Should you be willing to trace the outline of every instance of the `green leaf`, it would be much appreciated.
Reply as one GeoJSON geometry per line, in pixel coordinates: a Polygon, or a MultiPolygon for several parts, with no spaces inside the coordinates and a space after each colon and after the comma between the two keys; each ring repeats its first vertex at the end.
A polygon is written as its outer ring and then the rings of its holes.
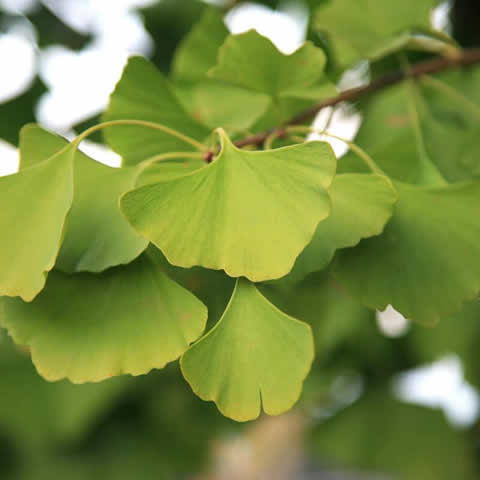
{"type": "Polygon", "coordinates": [[[120,374],[141,375],[154,368],[163,368],[165,364],[178,358],[187,348],[190,343],[200,336],[205,327],[207,312],[202,303],[191,294],[171,280],[144,255],[127,266],[112,268],[101,274],[77,274],[70,276],[57,272],[53,272],[45,289],[34,302],[27,304],[18,299],[0,298],[0,324],[8,329],[15,342],[30,347],[33,362],[42,376],[51,381],[69,378],[73,383],[96,382],[120,374]]]}
{"type": "MultiPolygon", "coordinates": [[[[362,109],[364,120],[354,142],[367,151],[387,174],[398,180],[410,183],[424,183],[426,175],[425,167],[427,163],[433,164],[448,181],[452,182],[468,180],[480,174],[477,157],[480,153],[479,129],[480,113],[480,69],[470,69],[465,72],[453,72],[433,78],[426,77],[414,86],[399,85],[377,94],[364,105],[362,109]]],[[[366,171],[364,166],[353,153],[348,153],[339,163],[338,170],[342,172],[349,171],[366,171]]]]}
{"type": "MultiPolygon", "coordinates": [[[[414,129],[414,120],[411,115],[408,107],[409,103],[409,97],[407,88],[404,83],[377,94],[365,104],[362,107],[363,120],[355,140],[356,144],[367,152],[388,175],[398,180],[410,183],[418,183],[421,178],[421,165],[419,160],[417,139],[414,129]]],[[[351,151],[339,161],[338,172],[369,172],[368,168],[362,160],[351,151]]]]}
{"type": "Polygon", "coordinates": [[[244,279],[238,279],[230,302],[222,317],[212,330],[191,347],[181,359],[182,372],[196,394],[204,400],[213,400],[224,415],[239,421],[245,421],[257,418],[262,406],[266,414],[277,415],[291,408],[300,395],[302,384],[310,368],[314,355],[313,340],[309,326],[283,313],[265,299],[251,283],[244,279]]]}
{"type": "Polygon", "coordinates": [[[477,221],[480,196],[480,182],[434,188],[430,187],[418,187],[395,182],[399,197],[393,217],[387,225],[382,235],[362,241],[357,247],[339,252],[333,274],[349,291],[369,307],[383,310],[390,304],[407,318],[423,323],[432,323],[459,310],[464,302],[473,298],[480,292],[480,226],[477,221]]]}
{"type": "Polygon", "coordinates": [[[370,391],[356,403],[341,412],[337,416],[319,424],[313,432],[314,450],[323,460],[340,468],[367,471],[371,473],[391,474],[396,478],[407,480],[450,480],[454,478],[469,480],[477,478],[474,451],[466,433],[455,429],[448,425],[442,412],[434,409],[402,403],[394,398],[389,392],[385,389],[370,391]]]}
{"type": "MultiPolygon", "coordinates": [[[[118,204],[119,196],[134,187],[138,171],[134,167],[118,169],[106,166],[77,151],[74,162],[74,193],[72,209],[69,214],[63,243],[55,266],[64,272],[71,273],[80,271],[99,272],[110,267],[128,263],[138,256],[147,246],[148,242],[137,235],[121,213],[118,204]]],[[[22,130],[20,148],[22,166],[37,164],[41,159],[50,157],[68,144],[66,140],[35,125],[29,125],[22,130]]]]}
{"type": "Polygon", "coordinates": [[[262,129],[274,126],[286,120],[295,114],[316,102],[336,94],[336,88],[328,82],[324,72],[326,61],[325,53],[320,49],[307,42],[291,55],[286,55],[277,50],[270,40],[260,35],[254,29],[242,34],[229,36],[219,51],[218,64],[208,72],[211,78],[267,95],[272,99],[272,104],[264,119],[257,124],[256,129],[262,129]]]}
{"type": "Polygon", "coordinates": [[[0,211],[0,230],[2,234],[0,240],[0,295],[13,296],[20,296],[26,301],[30,301],[41,291],[45,284],[47,273],[53,268],[61,245],[66,217],[71,207],[73,198],[73,162],[74,150],[69,148],[32,167],[15,174],[0,178],[0,203],[3,207],[0,211]]]}
{"type": "Polygon", "coordinates": [[[0,124],[0,137],[13,145],[18,145],[19,137],[19,131],[26,123],[35,121],[35,111],[37,103],[40,97],[45,93],[47,89],[38,76],[37,76],[29,89],[25,91],[20,95],[3,103],[0,103],[0,116],[3,120],[0,124]]]}
{"type": "Polygon", "coordinates": [[[290,271],[297,256],[310,241],[318,223],[329,215],[330,203],[327,190],[335,171],[335,157],[329,145],[321,142],[313,142],[267,151],[250,152],[237,149],[220,130],[221,152],[211,164],[192,173],[139,188],[124,195],[121,200],[121,209],[135,229],[159,248],[173,265],[188,267],[197,265],[213,269],[223,269],[232,277],[245,276],[254,281],[258,281],[282,277],[290,271]]]}
{"type": "Polygon", "coordinates": [[[218,50],[228,35],[229,32],[223,20],[222,14],[214,8],[210,8],[205,11],[198,22],[189,33],[184,38],[176,50],[172,65],[172,75],[177,80],[192,81],[196,81],[203,78],[209,69],[215,65],[217,61],[218,50]]]}
{"type": "Polygon", "coordinates": [[[247,130],[265,113],[271,102],[270,96],[221,82],[208,78],[206,74],[217,62],[218,52],[229,32],[224,23],[221,13],[213,7],[206,10],[191,32],[186,36],[176,51],[172,68],[172,75],[175,91],[186,110],[198,121],[212,128],[222,127],[229,133],[247,130]]]}
{"type": "Polygon", "coordinates": [[[337,249],[355,246],[361,239],[381,234],[385,225],[392,215],[397,196],[391,182],[385,177],[378,175],[342,174],[335,177],[329,190],[332,203],[332,210],[330,216],[324,221],[319,224],[311,242],[299,256],[296,261],[293,269],[287,277],[291,280],[300,280],[312,272],[321,270],[329,264],[337,249]]]}
{"type": "MultiPolygon", "coordinates": [[[[202,140],[209,134],[209,130],[195,121],[184,109],[172,91],[168,82],[160,72],[147,60],[141,57],[131,57],[114,91],[111,96],[109,105],[104,115],[104,121],[131,119],[149,121],[165,125],[198,140],[202,140]]],[[[109,145],[122,156],[125,164],[132,165],[158,154],[173,151],[190,151],[192,147],[177,138],[156,130],[137,126],[116,126],[105,129],[105,137],[109,145]]]]}
{"type": "Polygon", "coordinates": [[[212,78],[267,94],[273,97],[286,96],[303,96],[308,89],[317,86],[318,82],[325,79],[324,72],[326,57],[322,50],[307,42],[291,55],[282,54],[271,41],[254,30],[245,33],[229,36],[220,50],[218,64],[208,73],[212,78]]]}
{"type": "Polygon", "coordinates": [[[326,33],[336,61],[343,67],[361,59],[377,59],[383,54],[389,54],[404,46],[403,41],[396,45],[397,37],[405,38],[405,34],[416,30],[427,31],[431,30],[430,15],[437,2],[436,0],[427,0],[420,2],[413,0],[407,0],[393,4],[388,3],[382,0],[331,0],[323,5],[319,6],[314,15],[314,29],[319,32],[326,33]]]}
{"type": "Polygon", "coordinates": [[[379,359],[385,364],[388,355],[383,348],[382,339],[375,323],[375,312],[367,308],[350,296],[345,291],[339,284],[332,279],[328,269],[310,275],[303,281],[293,285],[288,280],[290,275],[279,280],[262,286],[262,291],[268,299],[286,313],[310,324],[312,328],[315,341],[317,361],[338,361],[338,357],[333,357],[336,348],[342,348],[350,354],[358,350],[358,363],[355,367],[360,368],[371,359],[379,359]],[[367,343],[369,347],[368,352],[364,348],[367,343]]]}
{"type": "Polygon", "coordinates": [[[191,292],[207,306],[208,310],[208,324],[214,324],[221,317],[231,297],[236,280],[228,276],[222,271],[206,269],[199,267],[195,267],[188,269],[173,266],[169,263],[161,252],[154,245],[150,244],[148,248],[148,254],[165,272],[170,278],[191,292]]]}
{"type": "Polygon", "coordinates": [[[201,168],[205,167],[205,161],[200,158],[188,158],[186,155],[185,159],[167,159],[152,163],[145,168],[141,168],[137,173],[137,176],[135,186],[141,186],[145,185],[173,179],[195,171],[201,168]]]}
{"type": "Polygon", "coordinates": [[[177,92],[182,103],[194,118],[213,129],[222,126],[228,133],[240,132],[244,133],[265,114],[272,101],[268,95],[208,79],[189,85],[177,86],[177,92]]]}

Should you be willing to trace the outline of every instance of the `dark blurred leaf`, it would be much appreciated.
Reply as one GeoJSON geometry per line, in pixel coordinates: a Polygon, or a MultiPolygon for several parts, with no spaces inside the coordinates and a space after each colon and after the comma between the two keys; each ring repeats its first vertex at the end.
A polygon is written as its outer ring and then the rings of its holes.
{"type": "Polygon", "coordinates": [[[480,45],[480,30],[478,27],[480,23],[480,3],[476,0],[454,0],[452,3],[452,7],[450,16],[452,25],[453,35],[456,40],[464,47],[480,45]]]}
{"type": "Polygon", "coordinates": [[[66,443],[77,440],[86,433],[99,416],[103,414],[129,383],[128,379],[114,379],[99,384],[75,385],[65,381],[54,383],[47,382],[38,375],[31,362],[28,352],[15,349],[2,330],[0,334],[0,375],[2,379],[0,402],[0,427],[24,445],[34,445],[38,448],[46,449],[54,443],[66,443]]]}
{"type": "Polygon", "coordinates": [[[155,51],[152,58],[153,63],[162,71],[166,73],[169,71],[171,62],[176,48],[179,43],[190,30],[197,21],[206,7],[205,3],[199,0],[162,0],[149,7],[139,10],[144,18],[145,27],[152,37],[155,45],[155,51]]]}
{"type": "Polygon", "coordinates": [[[314,451],[318,458],[340,468],[359,469],[374,472],[397,475],[401,480],[450,480],[454,479],[471,480],[478,478],[475,467],[474,452],[466,434],[460,431],[456,431],[448,424],[440,411],[399,402],[386,390],[370,391],[357,402],[334,417],[319,425],[313,432],[314,451]]]}
{"type": "Polygon", "coordinates": [[[38,46],[42,48],[59,44],[74,50],[81,50],[92,38],[92,36],[84,34],[73,29],[60,20],[51,10],[42,4],[41,4],[26,16],[35,27],[38,36],[37,40],[38,46]]]}
{"type": "Polygon", "coordinates": [[[19,96],[4,103],[0,103],[0,137],[13,145],[18,145],[19,137],[19,130],[27,123],[35,122],[35,110],[39,97],[48,90],[37,76],[32,86],[24,93],[19,96]]]}
{"type": "Polygon", "coordinates": [[[480,386],[480,371],[478,359],[478,344],[480,340],[480,300],[477,299],[464,305],[462,311],[455,315],[443,319],[432,327],[413,326],[408,336],[408,340],[419,362],[432,362],[443,356],[453,353],[459,356],[463,364],[466,378],[476,386],[480,386]]]}

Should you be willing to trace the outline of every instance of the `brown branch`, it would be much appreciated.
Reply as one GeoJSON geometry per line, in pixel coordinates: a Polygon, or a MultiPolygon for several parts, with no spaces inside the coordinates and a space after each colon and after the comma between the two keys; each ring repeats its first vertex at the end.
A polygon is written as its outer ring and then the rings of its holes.
{"type": "MultiPolygon", "coordinates": [[[[285,125],[291,125],[300,124],[311,119],[321,110],[326,107],[331,107],[343,102],[356,100],[363,96],[379,91],[401,82],[407,78],[417,78],[423,75],[441,72],[480,63],[480,48],[461,50],[458,55],[447,57],[437,57],[429,60],[416,63],[412,65],[408,72],[402,71],[395,71],[377,79],[367,85],[346,90],[336,96],[323,101],[289,120],[285,125]]],[[[272,132],[277,131],[281,132],[283,127],[277,127],[267,131],[258,133],[244,138],[235,142],[235,145],[240,148],[249,145],[261,145],[272,132]]]]}

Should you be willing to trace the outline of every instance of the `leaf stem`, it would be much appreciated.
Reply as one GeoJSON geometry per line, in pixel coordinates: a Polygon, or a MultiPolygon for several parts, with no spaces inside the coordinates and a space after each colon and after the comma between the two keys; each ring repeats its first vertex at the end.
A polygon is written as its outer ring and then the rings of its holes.
{"type": "Polygon", "coordinates": [[[287,126],[284,130],[288,132],[314,133],[319,135],[323,135],[340,141],[346,144],[358,157],[362,159],[367,166],[373,173],[384,176],[387,176],[384,171],[380,168],[368,153],[352,141],[328,132],[324,130],[319,130],[311,127],[303,126],[287,126]]]}
{"type": "Polygon", "coordinates": [[[209,149],[204,145],[196,140],[179,132],[178,131],[164,125],[152,122],[140,120],[130,120],[116,120],[104,122],[96,125],[86,130],[74,139],[72,143],[77,147],[82,141],[90,135],[102,129],[115,126],[139,126],[156,130],[162,131],[162,132],[177,138],[190,145],[202,152],[205,152],[209,149]]]}

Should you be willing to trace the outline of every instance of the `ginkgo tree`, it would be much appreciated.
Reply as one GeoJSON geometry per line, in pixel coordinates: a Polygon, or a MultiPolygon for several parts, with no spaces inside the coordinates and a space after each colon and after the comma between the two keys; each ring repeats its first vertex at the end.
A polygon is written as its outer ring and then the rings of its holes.
{"type": "Polygon", "coordinates": [[[0,179],[0,322],[17,344],[27,346],[39,374],[48,380],[67,379],[74,383],[96,382],[122,374],[141,375],[179,359],[183,377],[201,399],[214,401],[223,414],[238,421],[255,420],[262,410],[276,416],[295,405],[316,354],[325,355],[328,348],[301,299],[310,296],[320,302],[314,314],[320,317],[331,300],[332,281],[343,295],[334,308],[342,322],[342,307],[358,318],[391,305],[410,320],[430,325],[458,313],[480,293],[480,185],[479,180],[480,70],[472,66],[480,61],[479,50],[462,50],[450,37],[432,27],[429,19],[435,0],[399,2],[333,0],[317,7],[311,27],[321,41],[305,43],[288,56],[255,30],[232,36],[217,10],[208,8],[176,51],[170,75],[166,76],[145,58],[132,56],[112,94],[102,120],[70,142],[36,125],[25,125],[20,134],[20,170],[0,179]],[[311,127],[315,113],[345,101],[355,102],[364,119],[354,141],[311,127]],[[105,166],[78,150],[83,139],[101,130],[106,144],[122,157],[121,169],[105,166]],[[340,92],[337,82],[343,72],[368,60],[371,78],[368,84],[340,92]],[[345,142],[350,151],[338,160],[327,140],[309,140],[312,132],[345,142]],[[230,298],[218,316],[218,298],[230,298]]]}

